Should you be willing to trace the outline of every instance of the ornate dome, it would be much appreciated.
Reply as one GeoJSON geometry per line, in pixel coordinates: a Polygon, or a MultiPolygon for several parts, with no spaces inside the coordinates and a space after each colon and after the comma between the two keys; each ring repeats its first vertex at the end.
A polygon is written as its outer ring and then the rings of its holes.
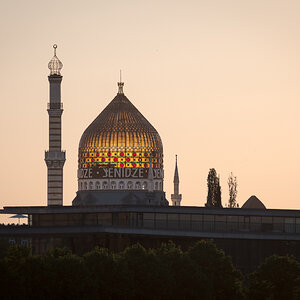
{"type": "Polygon", "coordinates": [[[55,44],[53,45],[54,51],[54,55],[50,62],[48,63],[48,67],[50,70],[50,76],[53,75],[61,75],[60,72],[63,66],[62,62],[60,61],[56,55],[56,53],[57,45],[55,44]]]}
{"type": "Polygon", "coordinates": [[[151,160],[153,169],[163,169],[163,148],[161,138],[156,130],[128,99],[123,92],[123,83],[118,83],[119,91],[117,95],[88,127],[84,132],[79,143],[79,169],[92,168],[114,167],[121,168],[125,167],[130,168],[149,168],[151,160]]]}
{"type": "Polygon", "coordinates": [[[123,92],[123,87],[124,83],[118,82],[119,90],[116,96],[88,127],[84,132],[79,143],[78,172],[78,190],[77,195],[72,203],[76,206],[89,205],[168,205],[163,188],[163,148],[161,138],[156,130],[128,99],[123,92]]]}

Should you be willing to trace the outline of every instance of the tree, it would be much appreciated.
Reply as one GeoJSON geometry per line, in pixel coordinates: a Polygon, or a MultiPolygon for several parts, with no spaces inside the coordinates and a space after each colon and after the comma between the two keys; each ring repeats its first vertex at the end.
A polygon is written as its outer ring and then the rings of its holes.
{"type": "Polygon", "coordinates": [[[262,300],[267,299],[273,300],[290,299],[300,299],[300,264],[294,257],[273,255],[266,259],[265,262],[260,265],[255,272],[251,273],[249,277],[249,282],[248,299],[262,300]]]}
{"type": "Polygon", "coordinates": [[[231,172],[228,178],[229,196],[228,207],[230,208],[234,208],[238,207],[238,205],[236,201],[237,195],[237,177],[232,174],[234,173],[231,172]]]}
{"type": "Polygon", "coordinates": [[[244,298],[244,294],[242,282],[243,278],[241,272],[234,267],[230,256],[226,256],[223,250],[218,249],[212,241],[204,241],[202,240],[193,245],[186,253],[192,263],[193,268],[190,272],[192,276],[190,287],[195,292],[199,293],[187,299],[211,299],[222,300],[226,299],[231,300],[235,299],[240,300],[244,298]]]}
{"type": "Polygon", "coordinates": [[[89,280],[92,285],[90,299],[110,299],[114,298],[116,299],[120,298],[119,289],[115,288],[111,288],[118,286],[120,289],[119,276],[120,272],[117,271],[116,264],[115,255],[109,253],[108,249],[95,247],[95,249],[89,252],[84,255],[84,261],[87,268],[89,272],[89,280]]]}
{"type": "Polygon", "coordinates": [[[219,177],[218,177],[215,169],[213,168],[211,169],[210,169],[208,174],[207,181],[208,191],[206,207],[222,207],[221,198],[221,192],[220,181],[219,177]]]}

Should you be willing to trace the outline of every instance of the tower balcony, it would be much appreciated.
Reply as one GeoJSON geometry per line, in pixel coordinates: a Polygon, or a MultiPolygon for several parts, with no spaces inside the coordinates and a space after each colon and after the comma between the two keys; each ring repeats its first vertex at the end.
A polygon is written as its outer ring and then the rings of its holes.
{"type": "Polygon", "coordinates": [[[53,103],[49,102],[51,103],[48,102],[47,107],[47,109],[63,109],[63,103],[53,103]]]}
{"type": "Polygon", "coordinates": [[[65,161],[66,159],[66,151],[45,151],[45,160],[48,161],[46,160],[57,161],[65,161]]]}

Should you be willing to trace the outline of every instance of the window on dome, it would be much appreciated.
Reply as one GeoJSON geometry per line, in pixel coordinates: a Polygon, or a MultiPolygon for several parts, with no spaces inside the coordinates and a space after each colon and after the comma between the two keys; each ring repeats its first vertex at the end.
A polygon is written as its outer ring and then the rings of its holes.
{"type": "Polygon", "coordinates": [[[89,190],[93,190],[93,182],[89,182],[89,190]]]}
{"type": "Polygon", "coordinates": [[[98,180],[96,183],[96,189],[99,190],[101,188],[100,183],[98,180]]]}
{"type": "Polygon", "coordinates": [[[119,183],[119,189],[122,190],[124,189],[124,182],[122,181],[120,182],[119,183]]]}
{"type": "Polygon", "coordinates": [[[117,182],[113,181],[111,183],[111,189],[114,189],[112,190],[116,189],[116,183],[117,182]]]}

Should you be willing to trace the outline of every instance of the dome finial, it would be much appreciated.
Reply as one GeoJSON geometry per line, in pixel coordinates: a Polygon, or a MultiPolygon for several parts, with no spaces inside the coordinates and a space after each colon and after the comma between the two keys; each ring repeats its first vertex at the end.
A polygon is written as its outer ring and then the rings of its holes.
{"type": "Polygon", "coordinates": [[[50,76],[53,75],[61,75],[60,72],[63,66],[62,62],[57,58],[56,54],[57,44],[54,44],[53,47],[54,51],[54,55],[50,62],[49,61],[48,67],[50,70],[50,76]]]}
{"type": "Polygon", "coordinates": [[[56,54],[57,44],[55,44],[53,45],[54,51],[54,56],[56,56],[56,54]]]}
{"type": "Polygon", "coordinates": [[[120,81],[118,83],[118,94],[124,94],[123,91],[124,82],[122,82],[122,72],[120,69],[120,81]]]}

